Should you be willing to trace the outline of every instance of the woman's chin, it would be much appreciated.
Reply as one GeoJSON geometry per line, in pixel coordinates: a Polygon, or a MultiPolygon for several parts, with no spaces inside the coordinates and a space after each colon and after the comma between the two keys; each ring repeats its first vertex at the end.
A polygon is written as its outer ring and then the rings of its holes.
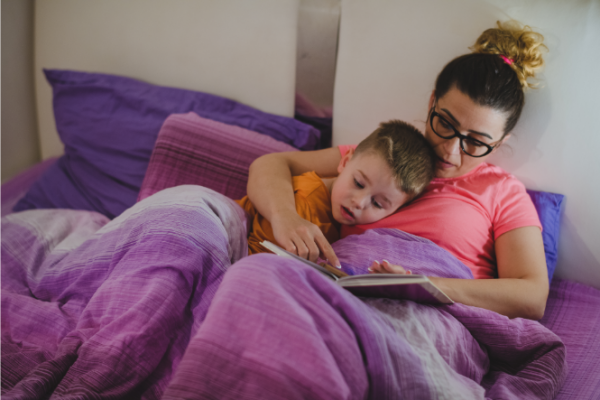
{"type": "Polygon", "coordinates": [[[435,174],[436,178],[452,178],[458,176],[459,176],[458,172],[456,168],[439,168],[435,170],[435,174]]]}

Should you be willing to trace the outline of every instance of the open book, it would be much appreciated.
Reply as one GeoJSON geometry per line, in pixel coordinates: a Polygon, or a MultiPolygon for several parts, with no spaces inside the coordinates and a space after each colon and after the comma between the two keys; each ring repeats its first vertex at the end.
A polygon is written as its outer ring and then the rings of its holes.
{"type": "Polygon", "coordinates": [[[302,258],[285,250],[269,241],[262,241],[261,245],[277,255],[288,258],[295,259],[313,267],[345,289],[358,296],[400,299],[407,299],[422,303],[439,304],[450,304],[454,303],[446,294],[433,284],[426,276],[413,274],[409,275],[391,274],[367,274],[351,276],[336,268],[326,264],[317,264],[302,258]]]}

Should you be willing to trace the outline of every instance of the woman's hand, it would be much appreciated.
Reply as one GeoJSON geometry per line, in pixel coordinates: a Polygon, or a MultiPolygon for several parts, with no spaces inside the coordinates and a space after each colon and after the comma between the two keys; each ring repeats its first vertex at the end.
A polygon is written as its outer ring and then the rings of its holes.
{"type": "Polygon", "coordinates": [[[539,228],[533,226],[519,228],[506,232],[495,240],[495,247],[498,270],[498,279],[457,279],[428,277],[434,284],[456,302],[483,308],[497,312],[510,318],[518,317],[538,320],[543,317],[549,290],[549,285],[542,236],[539,228]]]}
{"type": "Polygon", "coordinates": [[[381,263],[377,261],[373,261],[371,265],[367,270],[371,273],[378,273],[399,274],[412,274],[412,270],[405,270],[402,266],[389,263],[390,262],[384,259],[381,263]]]}
{"type": "Polygon", "coordinates": [[[272,153],[259,157],[250,165],[247,193],[251,202],[258,212],[270,222],[274,233],[275,239],[282,248],[315,262],[319,254],[334,266],[340,266],[339,261],[328,242],[318,227],[300,217],[296,211],[294,193],[292,182],[292,175],[298,175],[310,171],[314,171],[321,176],[330,177],[337,175],[337,167],[341,159],[339,148],[330,148],[322,150],[272,153]]]}
{"type": "Polygon", "coordinates": [[[286,250],[308,260],[315,262],[320,256],[328,260],[331,265],[339,267],[340,263],[331,246],[319,228],[312,223],[302,218],[295,212],[287,212],[274,215],[272,215],[271,225],[275,239],[280,246],[286,250]]]}

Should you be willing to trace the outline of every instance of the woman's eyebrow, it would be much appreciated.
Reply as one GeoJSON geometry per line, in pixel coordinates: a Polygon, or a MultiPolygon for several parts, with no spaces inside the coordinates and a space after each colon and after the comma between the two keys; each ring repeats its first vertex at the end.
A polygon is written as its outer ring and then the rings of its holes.
{"type": "MultiPolygon", "coordinates": [[[[456,125],[460,127],[461,125],[459,121],[454,117],[450,111],[444,108],[441,108],[441,110],[445,112],[456,124],[456,125]]],[[[493,140],[493,137],[490,135],[486,133],[480,132],[473,130],[469,130],[469,132],[479,135],[484,136],[492,140],[493,140]]]]}

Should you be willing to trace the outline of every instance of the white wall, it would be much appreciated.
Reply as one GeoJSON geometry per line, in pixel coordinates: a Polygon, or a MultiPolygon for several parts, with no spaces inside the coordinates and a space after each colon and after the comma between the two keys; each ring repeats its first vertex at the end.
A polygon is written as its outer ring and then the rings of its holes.
{"type": "Polygon", "coordinates": [[[155,84],[201,91],[226,97],[274,114],[293,116],[294,105],[297,29],[299,0],[192,0],[113,0],[91,1],[69,0],[42,0],[35,4],[35,73],[40,141],[43,158],[61,154],[63,147],[56,132],[51,104],[52,92],[42,72],[42,68],[72,69],[121,75],[139,79],[155,84]]]}
{"type": "Polygon", "coordinates": [[[2,8],[1,30],[2,64],[1,86],[2,96],[1,110],[2,116],[1,129],[1,178],[3,182],[38,161],[40,156],[37,135],[33,79],[33,0],[2,0],[1,4],[2,8]]]}
{"type": "Polygon", "coordinates": [[[556,275],[600,288],[600,163],[597,155],[600,150],[600,129],[598,124],[600,84],[600,2],[596,0],[487,0],[436,0],[406,1],[375,0],[371,1],[343,0],[334,101],[334,144],[356,143],[373,130],[379,122],[395,118],[404,119],[423,128],[427,112],[427,103],[437,75],[444,65],[454,57],[464,54],[483,30],[494,26],[496,20],[516,19],[531,26],[544,35],[550,51],[546,56],[547,67],[540,77],[544,87],[528,93],[522,118],[508,143],[512,151],[503,149],[490,160],[513,173],[529,188],[566,194],[556,275]]]}

